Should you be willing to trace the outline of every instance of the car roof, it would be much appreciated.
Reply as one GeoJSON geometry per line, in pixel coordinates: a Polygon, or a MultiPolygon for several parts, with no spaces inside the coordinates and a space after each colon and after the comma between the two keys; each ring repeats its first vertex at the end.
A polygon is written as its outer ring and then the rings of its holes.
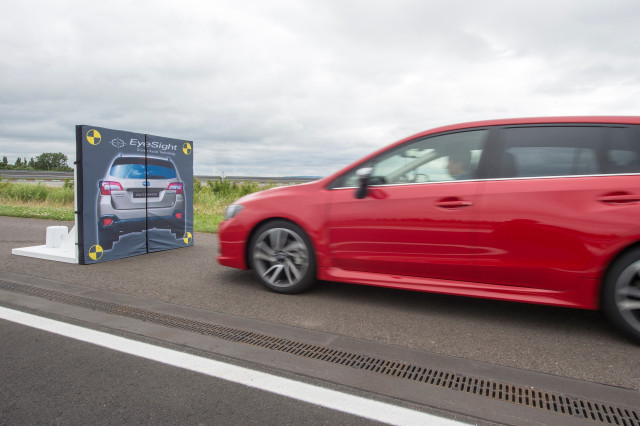
{"type": "Polygon", "coordinates": [[[149,156],[146,157],[142,156],[119,156],[114,159],[113,165],[128,164],[142,164],[159,165],[173,167],[173,163],[167,159],[149,156]]]}
{"type": "Polygon", "coordinates": [[[479,127],[531,124],[592,124],[640,124],[640,116],[560,116],[556,117],[536,117],[500,119],[469,122],[444,126],[425,131],[412,136],[408,139],[418,136],[447,131],[479,127]]]}
{"type": "Polygon", "coordinates": [[[557,116],[555,117],[538,117],[512,118],[477,121],[456,124],[438,127],[415,134],[383,147],[336,172],[322,179],[323,184],[331,182],[339,176],[351,169],[358,163],[364,163],[371,158],[392,147],[417,138],[439,133],[466,129],[499,126],[519,125],[552,124],[623,124],[640,125],[640,116],[557,116]]]}

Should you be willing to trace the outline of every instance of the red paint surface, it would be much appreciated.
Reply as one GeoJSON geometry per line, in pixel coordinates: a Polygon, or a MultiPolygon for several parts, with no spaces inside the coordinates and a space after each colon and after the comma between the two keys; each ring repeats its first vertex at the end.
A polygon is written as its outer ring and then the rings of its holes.
{"type": "MultiPolygon", "coordinates": [[[[219,232],[221,253],[217,260],[223,265],[246,269],[246,249],[253,230],[265,221],[277,218],[289,220],[301,226],[311,239],[317,260],[319,279],[431,292],[590,309],[598,309],[601,281],[608,265],[622,251],[640,241],[640,174],[543,178],[495,179],[371,187],[365,199],[355,199],[353,188],[327,189],[333,180],[391,147],[387,147],[326,178],[309,184],[266,191],[237,200],[244,207],[236,217],[221,224],[219,232]]],[[[567,123],[640,124],[640,117],[561,117],[555,118],[486,121],[439,128],[396,142],[393,146],[430,134],[467,128],[542,123],[567,123]]]]}

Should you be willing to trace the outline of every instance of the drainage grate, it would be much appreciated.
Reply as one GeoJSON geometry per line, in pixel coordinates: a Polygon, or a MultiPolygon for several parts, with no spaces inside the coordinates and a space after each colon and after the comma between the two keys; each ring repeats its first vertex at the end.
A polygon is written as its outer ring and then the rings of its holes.
{"type": "Polygon", "coordinates": [[[139,320],[236,342],[264,348],[380,374],[480,396],[529,407],[608,424],[627,426],[640,426],[640,411],[601,403],[567,395],[547,392],[535,389],[468,376],[422,366],[365,355],[258,333],[151,311],[134,307],[70,294],[54,290],[0,280],[0,289],[48,299],[54,301],[139,320]]]}

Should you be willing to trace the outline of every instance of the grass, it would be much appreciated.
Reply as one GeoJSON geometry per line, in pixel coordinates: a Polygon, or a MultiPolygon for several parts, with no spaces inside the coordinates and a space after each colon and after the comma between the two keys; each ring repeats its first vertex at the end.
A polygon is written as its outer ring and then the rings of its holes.
{"type": "MultiPolygon", "coordinates": [[[[23,184],[4,182],[0,184],[0,216],[6,216],[47,219],[65,221],[74,221],[74,194],[72,182],[65,182],[64,187],[60,188],[49,187],[42,184],[23,184]]],[[[223,219],[226,207],[241,196],[276,186],[275,184],[263,185],[253,182],[208,181],[205,185],[194,179],[194,231],[199,232],[215,233],[223,219]]]]}
{"type": "Polygon", "coordinates": [[[64,221],[74,221],[74,214],[73,207],[57,207],[33,205],[8,205],[2,204],[0,207],[0,216],[6,216],[32,218],[37,218],[64,221]]]}
{"type": "Polygon", "coordinates": [[[217,232],[219,224],[223,221],[226,207],[234,201],[242,196],[276,186],[272,184],[266,185],[261,185],[255,182],[207,181],[205,185],[194,179],[194,230],[200,232],[206,232],[213,233],[217,232]]]}
{"type": "Polygon", "coordinates": [[[34,184],[21,184],[6,182],[0,183],[0,199],[4,203],[9,203],[13,202],[20,203],[45,203],[54,206],[69,206],[73,207],[74,197],[74,191],[72,187],[67,186],[59,188],[48,187],[42,184],[32,185],[34,184]]]}

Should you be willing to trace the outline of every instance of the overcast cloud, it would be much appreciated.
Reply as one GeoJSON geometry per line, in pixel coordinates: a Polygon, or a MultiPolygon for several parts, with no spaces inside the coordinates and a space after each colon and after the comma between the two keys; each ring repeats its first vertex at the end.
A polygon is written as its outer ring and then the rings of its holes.
{"type": "Polygon", "coordinates": [[[34,157],[43,152],[62,152],[75,159],[75,124],[85,124],[193,140],[195,174],[257,175],[264,176],[305,175],[324,176],[378,148],[411,134],[437,126],[475,120],[527,116],[568,115],[640,115],[640,4],[637,0],[439,1],[414,0],[230,1],[81,1],[3,0],[0,21],[0,155],[7,155],[12,163],[18,157],[34,157]]]}

